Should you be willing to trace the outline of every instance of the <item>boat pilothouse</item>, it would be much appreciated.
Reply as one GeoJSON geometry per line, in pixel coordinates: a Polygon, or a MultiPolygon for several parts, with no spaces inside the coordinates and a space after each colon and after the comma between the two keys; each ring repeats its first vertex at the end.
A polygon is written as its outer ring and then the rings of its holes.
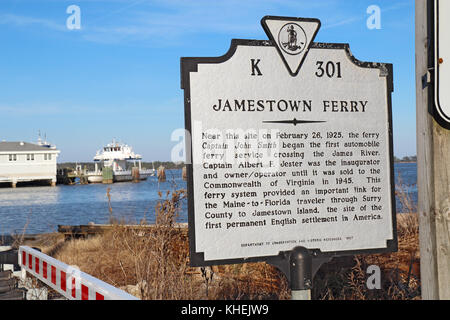
{"type": "Polygon", "coordinates": [[[45,133],[44,140],[41,138],[41,134],[39,130],[38,136],[38,140],[37,144],[38,146],[48,148],[54,150],[56,149],[56,146],[51,144],[48,142],[47,141],[46,135],[45,133]]]}
{"type": "Polygon", "coordinates": [[[148,170],[141,167],[142,156],[133,152],[132,147],[126,144],[117,142],[114,139],[112,142],[103,147],[103,149],[98,151],[94,158],[95,166],[95,173],[90,172],[88,178],[89,182],[102,182],[102,173],[98,169],[98,163],[103,162],[103,167],[112,168],[113,174],[113,178],[115,182],[128,181],[132,181],[132,171],[127,168],[128,162],[133,162],[133,167],[136,167],[136,162],[139,169],[139,180],[145,180],[150,176],[155,176],[155,170],[153,169],[148,170]]]}

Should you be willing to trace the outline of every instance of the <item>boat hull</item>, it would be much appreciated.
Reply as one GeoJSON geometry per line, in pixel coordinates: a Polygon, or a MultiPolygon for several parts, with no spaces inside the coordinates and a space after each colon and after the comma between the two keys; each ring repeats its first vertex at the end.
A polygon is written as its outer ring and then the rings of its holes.
{"type": "Polygon", "coordinates": [[[102,183],[103,179],[101,172],[100,173],[96,172],[98,173],[87,174],[88,176],[87,178],[89,183],[102,183]]]}
{"type": "MultiPolygon", "coordinates": [[[[126,182],[133,181],[132,171],[123,171],[121,172],[113,172],[114,182],[126,182]]],[[[143,181],[148,179],[147,178],[150,176],[154,176],[154,171],[148,170],[141,170],[139,173],[139,180],[143,181]]]]}
{"type": "Polygon", "coordinates": [[[131,171],[129,172],[125,172],[115,173],[114,171],[113,176],[113,181],[116,182],[123,182],[132,181],[132,178],[131,171]]]}
{"type": "MultiPolygon", "coordinates": [[[[120,171],[118,172],[113,172],[113,182],[128,182],[133,181],[132,171],[120,171]]],[[[103,177],[101,172],[99,173],[88,174],[88,182],[91,183],[102,183],[103,181],[103,177]]],[[[154,174],[156,173],[152,170],[141,170],[139,173],[139,180],[143,181],[148,179],[148,177],[156,175],[154,174]]]]}

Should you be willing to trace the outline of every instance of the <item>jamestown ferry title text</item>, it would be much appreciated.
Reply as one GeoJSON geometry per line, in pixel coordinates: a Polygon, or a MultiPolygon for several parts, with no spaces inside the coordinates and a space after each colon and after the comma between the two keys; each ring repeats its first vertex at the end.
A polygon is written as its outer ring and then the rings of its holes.
{"type": "MultiPolygon", "coordinates": [[[[313,108],[313,100],[255,100],[249,99],[245,100],[231,99],[218,99],[218,102],[212,106],[213,111],[246,112],[265,112],[263,111],[274,112],[278,111],[283,112],[291,111],[294,112],[312,112],[313,108]]],[[[354,113],[359,112],[365,112],[368,105],[368,101],[344,100],[323,100],[319,107],[325,112],[350,112],[354,113]]]]}

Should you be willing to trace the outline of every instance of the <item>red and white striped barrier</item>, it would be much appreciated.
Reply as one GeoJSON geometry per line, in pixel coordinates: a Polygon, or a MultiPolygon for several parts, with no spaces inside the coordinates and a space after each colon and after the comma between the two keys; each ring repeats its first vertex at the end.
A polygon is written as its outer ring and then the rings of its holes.
{"type": "Polygon", "coordinates": [[[27,246],[20,246],[19,251],[19,263],[21,268],[40,280],[70,300],[139,300],[138,298],[123,291],[73,267],[68,265],[27,246]]]}

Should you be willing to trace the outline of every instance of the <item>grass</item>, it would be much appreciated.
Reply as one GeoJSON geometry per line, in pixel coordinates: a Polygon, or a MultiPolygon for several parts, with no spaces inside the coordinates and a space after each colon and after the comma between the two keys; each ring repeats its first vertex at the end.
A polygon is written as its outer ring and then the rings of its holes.
{"type": "MultiPolygon", "coordinates": [[[[56,246],[44,246],[43,251],[68,264],[78,266],[81,270],[143,299],[191,299],[234,300],[239,299],[260,300],[264,299],[279,300],[290,299],[290,289],[285,277],[278,269],[265,263],[252,263],[201,268],[193,268],[189,266],[189,246],[186,228],[180,228],[176,222],[181,203],[186,196],[185,189],[160,194],[160,200],[155,209],[156,225],[138,230],[129,228],[112,216],[112,208],[110,207],[111,221],[114,226],[107,233],[86,239],[78,239],[64,242],[58,241],[56,246]]],[[[312,299],[323,300],[407,300],[420,298],[420,278],[418,244],[418,219],[407,193],[397,190],[399,199],[406,202],[403,207],[412,211],[397,215],[397,226],[399,249],[397,253],[336,258],[321,267],[314,280],[312,295],[312,299]],[[366,283],[368,277],[367,268],[371,265],[378,265],[381,271],[381,289],[369,290],[366,283]]]]}

